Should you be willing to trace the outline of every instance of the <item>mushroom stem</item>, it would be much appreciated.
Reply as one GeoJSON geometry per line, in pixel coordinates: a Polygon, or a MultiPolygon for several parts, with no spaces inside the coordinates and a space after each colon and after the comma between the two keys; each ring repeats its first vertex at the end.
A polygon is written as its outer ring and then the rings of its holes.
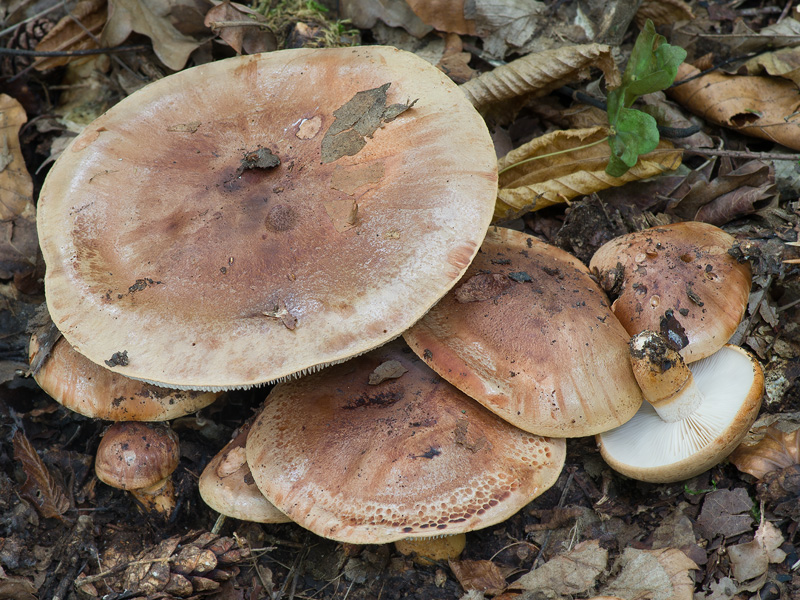
{"type": "Polygon", "coordinates": [[[677,422],[692,414],[700,405],[703,399],[703,394],[695,384],[692,373],[679,353],[668,345],[667,341],[661,334],[651,331],[644,331],[631,338],[629,345],[631,362],[634,374],[646,400],[651,404],[661,419],[667,422],[677,422]]]}
{"type": "Polygon", "coordinates": [[[400,553],[406,556],[413,556],[414,562],[423,566],[427,566],[437,562],[457,559],[464,550],[466,543],[466,536],[463,532],[459,534],[422,538],[408,538],[396,541],[395,546],[400,553]]]}
{"type": "Polygon", "coordinates": [[[176,506],[176,495],[174,485],[170,476],[147,488],[133,490],[129,490],[136,500],[141,503],[145,510],[149,513],[157,513],[168,516],[171,515],[176,506]]]}

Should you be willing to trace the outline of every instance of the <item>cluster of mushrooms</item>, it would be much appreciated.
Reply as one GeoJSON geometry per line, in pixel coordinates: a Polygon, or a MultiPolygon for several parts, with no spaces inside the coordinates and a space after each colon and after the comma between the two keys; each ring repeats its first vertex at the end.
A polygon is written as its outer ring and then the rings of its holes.
{"type": "Polygon", "coordinates": [[[703,471],[731,452],[757,415],[764,385],[759,365],[745,351],[725,344],[744,314],[750,285],[750,267],[732,257],[733,238],[711,225],[684,223],[623,236],[600,249],[588,270],[579,260],[524,233],[490,226],[498,184],[494,148],[482,118],[447,76],[412,54],[384,47],[289,51],[229,59],[189,69],[153,83],[120,102],[79,134],[51,169],[42,191],[38,213],[48,309],[61,338],[54,344],[31,340],[32,369],[40,386],[69,409],[112,422],[98,450],[96,473],[104,482],[133,491],[146,508],[168,514],[175,506],[169,478],[179,459],[177,437],[161,422],[197,411],[224,391],[277,381],[259,412],[209,464],[199,480],[205,501],[224,515],[261,522],[293,521],[319,535],[348,543],[383,543],[460,534],[505,520],[556,482],[565,461],[565,438],[596,435],[603,456],[617,471],[648,482],[678,481],[703,471]]]}

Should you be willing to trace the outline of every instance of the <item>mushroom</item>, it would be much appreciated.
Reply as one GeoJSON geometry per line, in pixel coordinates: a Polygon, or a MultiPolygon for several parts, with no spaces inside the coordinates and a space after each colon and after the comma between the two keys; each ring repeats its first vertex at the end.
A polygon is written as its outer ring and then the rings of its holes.
{"type": "Polygon", "coordinates": [[[256,485],[246,461],[245,444],[251,424],[246,422],[238,431],[234,437],[206,466],[199,480],[199,492],[205,503],[220,514],[242,520],[264,523],[288,523],[290,519],[267,500],[256,485]]]}
{"type": "Polygon", "coordinates": [[[614,298],[612,310],[631,336],[646,330],[659,331],[677,345],[684,359],[691,362],[713,354],[729,340],[744,315],[751,285],[751,271],[748,263],[739,262],[732,254],[736,239],[715,226],[699,222],[683,222],[648,229],[619,237],[603,245],[590,260],[590,267],[597,275],[602,287],[614,298]]]}
{"type": "MultiPolygon", "coordinates": [[[[160,387],[120,375],[92,362],[74,350],[64,338],[60,337],[51,348],[41,367],[33,373],[34,379],[46,393],[67,408],[88,417],[114,421],[166,421],[192,413],[214,402],[220,393],[179,390],[160,387]]],[[[31,338],[29,349],[30,363],[34,364],[43,350],[40,346],[38,337],[35,333],[31,338]]]]}
{"type": "Polygon", "coordinates": [[[630,344],[631,361],[646,400],[635,416],[625,424],[597,436],[602,456],[611,467],[623,474],[638,480],[660,483],[684,480],[703,472],[729,455],[744,437],[758,414],[764,389],[763,372],[758,362],[744,350],[736,346],[726,345],[711,356],[687,365],[677,350],[669,345],[668,340],[656,332],[646,331],[633,337],[630,344]]]}
{"type": "Polygon", "coordinates": [[[177,467],[180,456],[178,436],[167,426],[160,423],[146,423],[130,421],[116,423],[110,426],[103,436],[97,451],[95,462],[95,471],[98,478],[109,486],[128,491],[136,498],[146,511],[166,516],[170,516],[176,505],[174,486],[170,476],[177,467]]]}
{"type": "Polygon", "coordinates": [[[607,298],[591,278],[585,266],[569,254],[521,232],[492,227],[462,282],[404,335],[407,342],[442,377],[513,425],[532,433],[561,437],[587,436],[619,426],[633,416],[643,401],[627,357],[628,335],[609,308],[607,298]]]}
{"type": "Polygon", "coordinates": [[[299,49],[237,57],[194,67],[156,81],[121,101],[77,136],[49,171],[37,209],[39,239],[46,264],[45,293],[53,321],[79,353],[117,373],[175,388],[228,389],[278,380],[345,360],[397,337],[457,282],[476,253],[492,217],[497,183],[495,150],[484,122],[462,93],[442,72],[414,55],[387,46],[331,49],[299,49]]]}
{"type": "Polygon", "coordinates": [[[399,341],[347,362],[297,380],[280,383],[270,393],[249,434],[246,447],[248,464],[259,488],[267,498],[295,522],[321,536],[348,543],[386,543],[406,538],[428,538],[483,528],[506,519],[555,483],[565,460],[565,441],[536,436],[511,426],[441,379],[399,341]]]}

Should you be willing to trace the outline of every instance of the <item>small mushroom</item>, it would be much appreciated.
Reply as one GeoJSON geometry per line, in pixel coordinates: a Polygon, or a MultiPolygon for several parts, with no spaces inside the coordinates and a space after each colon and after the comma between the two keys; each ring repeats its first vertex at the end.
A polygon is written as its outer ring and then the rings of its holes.
{"type": "Polygon", "coordinates": [[[477,251],[493,214],[497,186],[496,155],[484,120],[445,74],[414,54],[389,47],[284,50],[215,61],[162,78],[121,101],[83,130],[48,172],[37,207],[37,229],[46,266],[45,291],[52,320],[80,354],[120,374],[174,388],[218,390],[245,387],[289,377],[355,356],[400,335],[458,281],[477,251]]]}
{"type": "MultiPolygon", "coordinates": [[[[33,377],[42,389],[55,400],[67,408],[88,417],[112,421],[166,421],[190,414],[214,402],[221,393],[170,389],[126,377],[92,362],[74,350],[64,338],[60,337],[51,348],[41,367],[33,373],[33,377]]],[[[36,362],[41,350],[38,336],[34,334],[30,340],[29,357],[32,364],[36,362]]]]}
{"type": "Polygon", "coordinates": [[[347,362],[300,379],[278,384],[270,393],[249,434],[246,446],[248,464],[259,488],[270,501],[295,522],[321,536],[348,543],[386,543],[411,537],[427,538],[483,528],[506,519],[555,483],[565,461],[565,441],[535,436],[510,425],[441,379],[399,341],[347,362]],[[386,361],[398,361],[407,372],[370,386],[369,376],[386,361]]]}
{"type": "Polygon", "coordinates": [[[710,357],[686,365],[681,355],[658,333],[646,331],[633,337],[630,344],[630,353],[634,371],[647,401],[630,421],[610,431],[599,434],[597,438],[602,456],[611,467],[623,474],[638,480],[662,483],[684,480],[703,472],[729,455],[744,437],[758,414],[764,389],[763,371],[757,361],[744,350],[736,346],[726,345],[710,357]]]}
{"type": "Polygon", "coordinates": [[[178,465],[180,456],[178,436],[167,426],[160,423],[146,423],[131,421],[115,423],[108,428],[99,445],[95,461],[95,471],[98,478],[109,486],[128,491],[136,498],[146,511],[168,517],[176,507],[175,490],[170,476],[178,465]]]}
{"type": "Polygon", "coordinates": [[[291,520],[267,500],[256,485],[246,461],[245,443],[250,429],[250,423],[246,423],[239,430],[236,435],[206,466],[199,480],[199,492],[205,503],[221,514],[241,520],[265,523],[280,523],[287,522],[291,520]]]}
{"type": "Polygon", "coordinates": [[[751,271],[748,263],[739,261],[731,255],[736,239],[715,226],[699,222],[683,222],[643,230],[616,238],[603,245],[591,259],[590,266],[604,288],[614,300],[612,310],[631,336],[646,330],[658,331],[670,339],[687,362],[698,360],[714,353],[729,340],[744,315],[751,285],[751,271]]]}
{"type": "Polygon", "coordinates": [[[587,436],[619,426],[633,416],[643,401],[628,359],[628,335],[609,308],[606,296],[591,278],[585,266],[569,254],[521,232],[493,227],[461,283],[403,335],[411,348],[445,379],[510,423],[531,433],[561,437],[587,436]]]}

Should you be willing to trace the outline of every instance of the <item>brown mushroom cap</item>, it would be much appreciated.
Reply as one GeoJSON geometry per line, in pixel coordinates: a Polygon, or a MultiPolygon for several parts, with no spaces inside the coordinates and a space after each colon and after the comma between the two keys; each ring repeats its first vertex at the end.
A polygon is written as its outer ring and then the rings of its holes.
{"type": "MultiPolygon", "coordinates": [[[[53,346],[43,365],[34,375],[34,379],[45,392],[65,407],[88,417],[114,421],[166,421],[192,413],[214,402],[220,393],[169,389],[132,379],[111,371],[92,362],[74,350],[62,336],[53,346]]],[[[33,334],[28,352],[32,362],[40,350],[37,336],[33,334]]]]}
{"type": "Polygon", "coordinates": [[[45,262],[47,303],[55,323],[79,353],[124,375],[172,387],[220,389],[252,385],[341,361],[395,338],[434,304],[461,276],[477,250],[491,218],[496,194],[496,157],[485,123],[459,90],[442,72],[412,54],[384,46],[340,49],[301,49],[232,58],[179,72],[138,90],[87,127],[72,143],[49,172],[38,206],[38,229],[45,262]]]}
{"type": "Polygon", "coordinates": [[[590,267],[597,274],[602,285],[615,300],[611,308],[628,332],[633,335],[646,330],[659,331],[680,348],[681,355],[689,362],[711,355],[728,341],[744,315],[751,285],[750,264],[738,262],[730,253],[736,239],[715,226],[699,222],[684,222],[644,230],[619,237],[603,245],[591,259],[590,267]]]}
{"type": "Polygon", "coordinates": [[[459,533],[488,526],[506,519],[556,482],[565,460],[565,441],[539,437],[514,428],[449,385],[399,342],[393,342],[368,354],[301,379],[279,384],[272,390],[247,439],[247,459],[256,482],[266,497],[297,523],[322,536],[349,543],[386,543],[408,537],[423,537],[459,533]],[[373,385],[368,384],[371,373],[389,361],[394,377],[373,385]]]}
{"type": "Polygon", "coordinates": [[[130,491],[137,491],[151,487],[170,476],[177,467],[180,456],[179,440],[176,434],[167,426],[159,423],[120,422],[111,425],[104,435],[98,447],[95,463],[95,471],[98,478],[110,486],[130,491]]]}
{"type": "Polygon", "coordinates": [[[267,500],[256,485],[246,461],[245,444],[250,428],[250,424],[245,424],[236,435],[206,466],[199,480],[199,491],[202,498],[211,508],[224,515],[242,520],[265,523],[280,523],[287,522],[291,520],[267,500]]]}
{"type": "Polygon", "coordinates": [[[562,437],[584,436],[614,428],[634,416],[643,398],[630,366],[627,347],[628,335],[611,312],[606,297],[591,278],[585,266],[568,253],[514,230],[492,228],[460,285],[439,302],[424,318],[403,334],[408,344],[440,375],[510,423],[532,433],[562,437]]]}

